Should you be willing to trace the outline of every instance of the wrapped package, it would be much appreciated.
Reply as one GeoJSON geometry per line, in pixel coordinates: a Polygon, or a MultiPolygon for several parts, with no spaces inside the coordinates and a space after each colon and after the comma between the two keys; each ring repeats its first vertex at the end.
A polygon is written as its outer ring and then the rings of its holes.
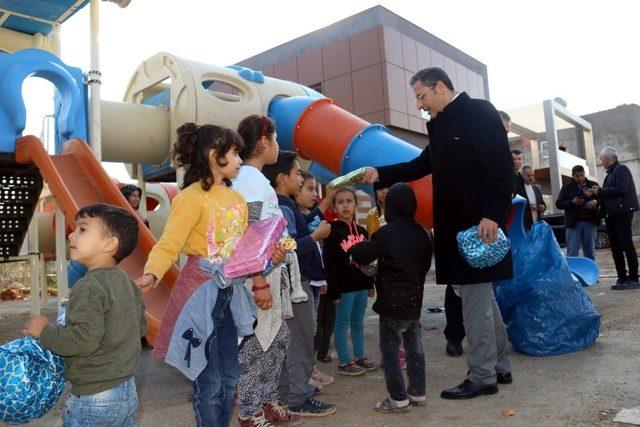
{"type": "Polygon", "coordinates": [[[366,168],[362,167],[351,172],[347,174],[334,179],[328,185],[333,188],[337,188],[358,183],[362,180],[366,172],[366,168]]]}
{"type": "Polygon", "coordinates": [[[457,234],[457,240],[460,253],[469,265],[474,268],[483,269],[495,265],[505,257],[509,251],[510,247],[510,241],[505,235],[501,229],[498,229],[496,241],[486,244],[477,234],[478,227],[474,226],[466,230],[462,231],[457,234]]]}
{"type": "Polygon", "coordinates": [[[223,270],[226,277],[230,279],[253,274],[265,271],[271,259],[274,250],[274,246],[278,243],[286,226],[286,220],[281,216],[275,216],[267,219],[254,222],[250,224],[247,230],[237,242],[233,252],[225,264],[223,270]]]}
{"type": "Polygon", "coordinates": [[[1,345],[0,348],[0,422],[12,424],[19,423],[26,423],[32,420],[43,416],[49,411],[60,397],[65,387],[65,380],[63,370],[63,359],[42,348],[37,340],[31,337],[24,337],[1,345]]]}

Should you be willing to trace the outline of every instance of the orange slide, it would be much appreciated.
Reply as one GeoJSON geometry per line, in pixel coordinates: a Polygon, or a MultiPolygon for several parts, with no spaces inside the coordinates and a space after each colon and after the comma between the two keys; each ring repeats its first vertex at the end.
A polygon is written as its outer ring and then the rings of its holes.
{"type": "MultiPolygon", "coordinates": [[[[27,136],[17,140],[15,156],[18,163],[35,165],[46,182],[58,205],[63,210],[69,230],[74,228],[74,217],[79,208],[96,203],[106,203],[119,206],[135,213],[98,161],[96,160],[88,146],[84,141],[76,139],[66,142],[60,155],[50,156],[39,139],[34,136],[27,136]]],[[[146,313],[149,326],[146,337],[149,343],[153,345],[159,329],[161,319],[168,300],[171,288],[180,273],[175,264],[167,273],[156,289],[144,293],[143,297],[146,304],[146,313]]],[[[156,241],[153,235],[136,214],[139,225],[139,243],[134,252],[118,265],[133,279],[141,276],[149,253],[156,241]]]]}

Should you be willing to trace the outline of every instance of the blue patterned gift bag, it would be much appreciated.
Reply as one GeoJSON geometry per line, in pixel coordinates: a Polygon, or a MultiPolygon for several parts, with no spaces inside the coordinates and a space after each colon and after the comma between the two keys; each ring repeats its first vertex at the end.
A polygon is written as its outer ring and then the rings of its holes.
{"type": "Polygon", "coordinates": [[[65,380],[63,372],[63,359],[42,348],[36,339],[28,336],[0,345],[0,421],[7,423],[24,423],[43,416],[48,412],[60,397],[65,387],[65,380]]]}
{"type": "Polygon", "coordinates": [[[501,229],[497,229],[497,239],[491,243],[485,243],[477,234],[478,226],[474,226],[466,230],[457,233],[457,239],[459,251],[468,264],[474,268],[482,269],[493,266],[502,260],[508,254],[510,247],[510,242],[501,229]]]}

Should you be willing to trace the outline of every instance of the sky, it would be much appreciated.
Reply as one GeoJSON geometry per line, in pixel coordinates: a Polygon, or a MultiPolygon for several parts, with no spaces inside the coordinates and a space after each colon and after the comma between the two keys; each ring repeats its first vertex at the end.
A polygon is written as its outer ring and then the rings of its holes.
{"type": "MultiPolygon", "coordinates": [[[[101,99],[121,101],[131,75],[142,61],[160,51],[166,51],[182,57],[217,65],[232,64],[379,4],[482,62],[488,67],[490,99],[497,108],[506,110],[536,103],[559,96],[568,102],[568,109],[580,115],[608,109],[627,103],[640,104],[640,58],[638,54],[640,2],[633,0],[585,1],[572,0],[506,1],[498,0],[396,1],[328,0],[314,2],[296,1],[146,0],[133,0],[124,10],[112,3],[100,2],[100,47],[102,80],[101,99]]],[[[87,71],[89,67],[89,10],[88,5],[62,25],[62,61],[87,71]]],[[[41,100],[32,95],[28,104],[28,131],[39,135],[43,116],[51,108],[48,98],[41,100]]],[[[24,87],[25,94],[46,93],[48,85],[31,79],[24,87]]],[[[124,180],[123,168],[109,165],[108,170],[124,180]]]]}

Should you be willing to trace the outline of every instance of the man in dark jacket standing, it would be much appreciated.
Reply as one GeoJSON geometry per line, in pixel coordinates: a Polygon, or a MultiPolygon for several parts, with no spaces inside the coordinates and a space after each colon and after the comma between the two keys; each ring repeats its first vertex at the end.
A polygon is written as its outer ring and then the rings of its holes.
{"type": "Polygon", "coordinates": [[[618,278],[612,289],[617,290],[634,289],[640,287],[638,279],[638,257],[633,243],[631,226],[634,212],[639,209],[638,199],[632,175],[627,166],[619,163],[617,150],[613,147],[607,146],[602,149],[600,155],[601,162],[606,171],[606,175],[602,188],[596,187],[591,190],[584,191],[587,196],[594,195],[599,197],[602,205],[611,247],[612,256],[614,260],[618,278]],[[625,254],[628,267],[628,275],[625,266],[625,254]]]}
{"type": "Polygon", "coordinates": [[[567,256],[574,257],[578,256],[581,245],[584,256],[595,261],[595,234],[599,218],[598,209],[599,205],[596,195],[586,196],[584,190],[599,186],[596,182],[586,179],[584,167],[576,164],[572,169],[572,180],[563,186],[556,201],[556,208],[564,210],[564,221],[567,249],[567,256]]]}
{"type": "Polygon", "coordinates": [[[428,112],[431,118],[427,125],[430,143],[418,157],[409,162],[367,170],[364,181],[371,183],[379,180],[385,187],[400,181],[408,182],[432,174],[434,209],[434,240],[437,283],[444,284],[452,283],[462,299],[463,317],[469,348],[468,357],[469,375],[459,386],[442,392],[441,397],[448,399],[464,399],[498,392],[497,383],[512,383],[506,330],[493,293],[492,282],[513,277],[511,253],[495,265],[484,269],[476,269],[467,264],[458,251],[456,233],[478,225],[478,235],[486,242],[495,241],[498,228],[506,232],[506,219],[510,209],[514,183],[513,161],[508,146],[507,136],[497,111],[488,101],[470,98],[466,93],[455,93],[450,79],[443,69],[433,67],[419,71],[409,80],[417,100],[416,107],[428,112]]]}
{"type": "Polygon", "coordinates": [[[367,265],[378,259],[378,270],[375,281],[377,297],[372,309],[380,315],[379,340],[386,383],[389,397],[379,402],[375,408],[381,412],[394,412],[406,409],[411,405],[426,405],[425,390],[425,359],[421,341],[421,327],[420,323],[425,277],[430,267],[432,251],[430,240],[427,233],[414,219],[417,208],[417,201],[413,190],[406,183],[397,183],[390,188],[385,201],[385,219],[387,224],[373,235],[371,241],[365,241],[354,246],[349,252],[353,260],[360,265],[367,265]],[[403,342],[406,353],[409,387],[406,388],[397,355],[398,348],[403,342]]]}

